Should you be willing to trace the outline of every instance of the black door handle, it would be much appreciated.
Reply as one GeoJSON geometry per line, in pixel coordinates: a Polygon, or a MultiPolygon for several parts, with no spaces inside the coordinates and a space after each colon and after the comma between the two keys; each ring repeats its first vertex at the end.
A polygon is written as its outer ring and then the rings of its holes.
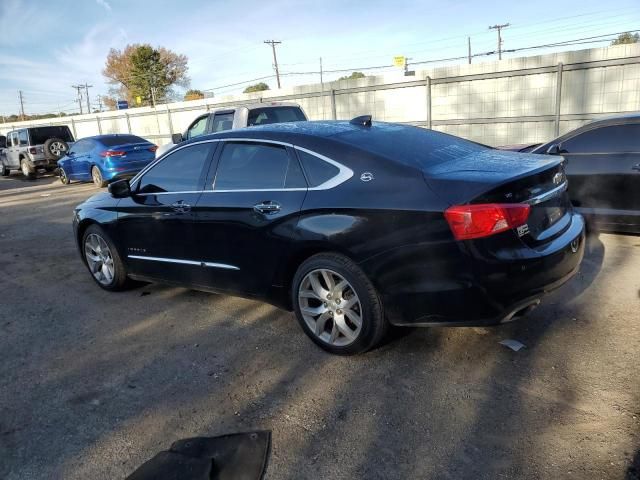
{"type": "Polygon", "coordinates": [[[281,207],[277,202],[269,201],[265,201],[258,204],[254,205],[253,209],[257,212],[265,214],[272,214],[280,211],[281,207]]]}
{"type": "Polygon", "coordinates": [[[640,163],[637,164],[633,166],[632,165],[632,170],[635,170],[640,171],[640,163]]]}
{"type": "Polygon", "coordinates": [[[170,205],[172,206],[171,207],[175,212],[180,213],[186,213],[190,211],[192,206],[188,204],[181,200],[180,200],[170,205]]]}

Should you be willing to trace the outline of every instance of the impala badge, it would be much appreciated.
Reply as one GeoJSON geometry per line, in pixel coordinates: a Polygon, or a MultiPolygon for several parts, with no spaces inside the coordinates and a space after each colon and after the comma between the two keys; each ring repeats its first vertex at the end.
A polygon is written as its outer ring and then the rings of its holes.
{"type": "Polygon", "coordinates": [[[366,182],[368,182],[374,179],[374,177],[372,173],[370,172],[363,172],[360,177],[361,181],[366,182]]]}

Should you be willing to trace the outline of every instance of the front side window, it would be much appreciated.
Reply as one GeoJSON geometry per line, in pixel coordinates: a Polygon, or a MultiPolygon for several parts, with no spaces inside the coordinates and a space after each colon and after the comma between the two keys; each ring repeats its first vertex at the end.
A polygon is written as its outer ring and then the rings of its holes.
{"type": "Polygon", "coordinates": [[[561,149],[561,153],[573,153],[578,154],[583,153],[587,154],[592,153],[617,153],[640,152],[640,124],[630,124],[628,125],[614,125],[606,126],[587,131],[562,142],[561,149]]]}
{"type": "Polygon", "coordinates": [[[225,144],[219,162],[214,183],[214,190],[254,190],[271,189],[276,190],[288,188],[306,188],[306,183],[299,165],[296,159],[290,157],[285,147],[275,145],[247,143],[234,143],[230,142],[225,144]]]}
{"type": "Polygon", "coordinates": [[[18,133],[19,146],[27,146],[28,144],[28,137],[27,130],[20,130],[18,133]]]}
{"type": "Polygon", "coordinates": [[[213,133],[227,130],[231,130],[233,127],[233,119],[234,115],[233,111],[228,113],[220,114],[215,114],[213,120],[212,131],[213,133]]]}
{"type": "Polygon", "coordinates": [[[189,128],[187,132],[187,139],[193,138],[204,134],[208,117],[209,116],[204,116],[199,119],[193,124],[189,128]]]}
{"type": "Polygon", "coordinates": [[[151,193],[197,191],[201,186],[201,175],[209,157],[213,143],[200,143],[182,148],[166,156],[141,177],[138,188],[137,193],[151,193]]]}

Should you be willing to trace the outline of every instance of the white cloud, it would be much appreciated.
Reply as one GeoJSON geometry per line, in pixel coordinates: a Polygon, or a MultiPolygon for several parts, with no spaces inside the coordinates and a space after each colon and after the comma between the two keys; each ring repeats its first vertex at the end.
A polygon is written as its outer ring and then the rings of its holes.
{"type": "Polygon", "coordinates": [[[105,8],[105,10],[110,11],[111,11],[111,5],[105,0],[96,0],[96,3],[101,6],[105,8]]]}

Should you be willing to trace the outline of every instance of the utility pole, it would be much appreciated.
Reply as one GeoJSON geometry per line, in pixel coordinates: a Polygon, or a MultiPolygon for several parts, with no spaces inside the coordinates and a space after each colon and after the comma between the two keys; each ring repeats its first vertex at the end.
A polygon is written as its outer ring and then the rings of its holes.
{"type": "Polygon", "coordinates": [[[100,95],[98,95],[98,100],[99,110],[101,113],[103,109],[102,100],[102,96],[100,95]]]}
{"type": "Polygon", "coordinates": [[[471,41],[469,36],[468,39],[468,64],[470,64],[472,63],[471,48],[471,41]]]}
{"type": "Polygon", "coordinates": [[[325,118],[325,106],[324,89],[323,76],[323,72],[322,57],[319,57],[320,67],[320,73],[321,91],[322,95],[321,96],[322,107],[323,117],[323,121],[325,118]]]}
{"type": "Polygon", "coordinates": [[[82,85],[72,85],[71,87],[77,90],[77,100],[79,107],[80,112],[81,116],[83,114],[82,101],[82,97],[81,90],[85,87],[82,85]]]}
{"type": "Polygon", "coordinates": [[[498,34],[498,48],[499,60],[503,59],[502,58],[502,45],[503,41],[501,35],[501,30],[511,25],[507,23],[505,24],[497,24],[489,27],[489,29],[493,29],[497,30],[498,34]]]}
{"type": "Polygon", "coordinates": [[[25,114],[24,111],[24,102],[22,89],[18,91],[19,95],[20,106],[21,116],[21,120],[24,121],[25,114]]]}
{"type": "Polygon", "coordinates": [[[320,82],[322,86],[323,84],[323,72],[322,57],[319,58],[320,72],[320,82]]]}
{"type": "Polygon", "coordinates": [[[93,85],[88,85],[85,81],[84,89],[85,87],[86,97],[87,113],[91,113],[90,102],[89,93],[88,89],[93,87],[93,85]]]}
{"type": "Polygon", "coordinates": [[[281,87],[279,73],[278,65],[277,61],[275,45],[277,44],[281,44],[283,42],[279,41],[272,40],[268,40],[263,42],[266,44],[270,44],[272,48],[273,57],[275,72],[276,72],[277,84],[279,90],[281,87]]]}

